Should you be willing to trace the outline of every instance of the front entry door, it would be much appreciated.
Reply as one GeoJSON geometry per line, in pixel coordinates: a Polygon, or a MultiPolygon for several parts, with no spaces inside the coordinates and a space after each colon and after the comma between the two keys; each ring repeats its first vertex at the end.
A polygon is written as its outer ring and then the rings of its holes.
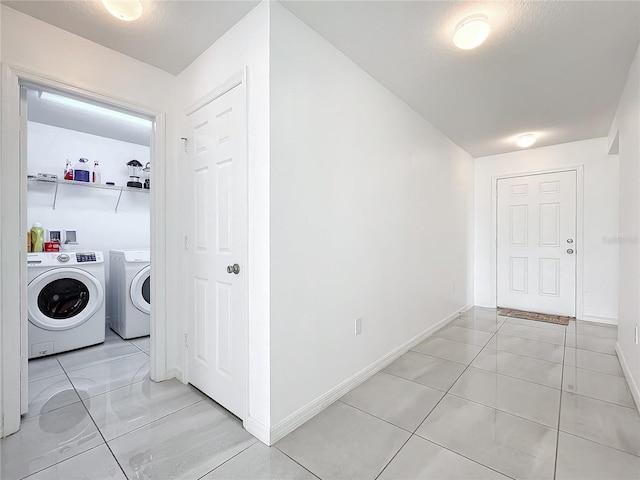
{"type": "Polygon", "coordinates": [[[188,381],[237,416],[243,418],[245,414],[247,347],[245,272],[247,223],[246,212],[247,178],[245,95],[244,85],[240,84],[188,116],[189,131],[188,146],[189,182],[187,186],[190,202],[188,212],[190,233],[186,241],[189,260],[189,328],[187,336],[188,362],[188,381]]]}
{"type": "Polygon", "coordinates": [[[576,171],[561,172],[500,179],[497,183],[498,200],[497,205],[497,306],[501,307],[534,312],[575,317],[576,277],[576,224],[576,171]]]}

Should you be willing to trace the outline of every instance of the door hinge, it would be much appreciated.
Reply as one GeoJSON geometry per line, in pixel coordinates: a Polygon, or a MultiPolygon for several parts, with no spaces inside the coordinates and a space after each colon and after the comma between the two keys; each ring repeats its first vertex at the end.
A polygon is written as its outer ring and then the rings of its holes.
{"type": "Polygon", "coordinates": [[[184,153],[188,153],[188,138],[186,137],[181,137],[183,144],[184,153]]]}
{"type": "Polygon", "coordinates": [[[184,336],[185,347],[187,348],[189,347],[188,340],[188,333],[185,333],[184,336]]]}

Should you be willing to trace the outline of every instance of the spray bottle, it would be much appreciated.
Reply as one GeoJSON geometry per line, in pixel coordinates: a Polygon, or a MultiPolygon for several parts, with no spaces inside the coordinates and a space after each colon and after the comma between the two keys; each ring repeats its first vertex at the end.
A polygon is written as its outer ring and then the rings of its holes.
{"type": "Polygon", "coordinates": [[[101,172],[99,168],[99,163],[98,161],[94,161],[94,166],[92,174],[92,182],[97,184],[101,184],[101,172]]]}
{"type": "Polygon", "coordinates": [[[67,180],[73,180],[73,169],[70,161],[67,158],[64,173],[64,179],[67,180]]]}

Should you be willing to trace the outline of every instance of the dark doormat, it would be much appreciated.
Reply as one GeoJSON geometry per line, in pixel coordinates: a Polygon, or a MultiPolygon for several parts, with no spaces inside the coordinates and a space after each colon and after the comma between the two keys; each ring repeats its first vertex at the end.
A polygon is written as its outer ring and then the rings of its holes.
{"type": "Polygon", "coordinates": [[[499,307],[497,310],[498,315],[525,319],[550,323],[558,324],[566,326],[569,324],[570,320],[575,320],[575,317],[570,317],[537,313],[522,311],[506,308],[499,307]]]}

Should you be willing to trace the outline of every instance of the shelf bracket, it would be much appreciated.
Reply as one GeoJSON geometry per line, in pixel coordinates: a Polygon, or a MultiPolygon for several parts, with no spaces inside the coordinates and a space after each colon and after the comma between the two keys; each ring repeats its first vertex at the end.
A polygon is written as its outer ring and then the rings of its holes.
{"type": "Polygon", "coordinates": [[[58,190],[59,183],[56,180],[55,185],[54,197],[53,200],[52,209],[55,210],[57,198],[58,190]]]}
{"type": "Polygon", "coordinates": [[[119,212],[118,211],[118,208],[121,198],[123,190],[124,189],[120,189],[117,201],[115,208],[115,213],[119,212]]]}

